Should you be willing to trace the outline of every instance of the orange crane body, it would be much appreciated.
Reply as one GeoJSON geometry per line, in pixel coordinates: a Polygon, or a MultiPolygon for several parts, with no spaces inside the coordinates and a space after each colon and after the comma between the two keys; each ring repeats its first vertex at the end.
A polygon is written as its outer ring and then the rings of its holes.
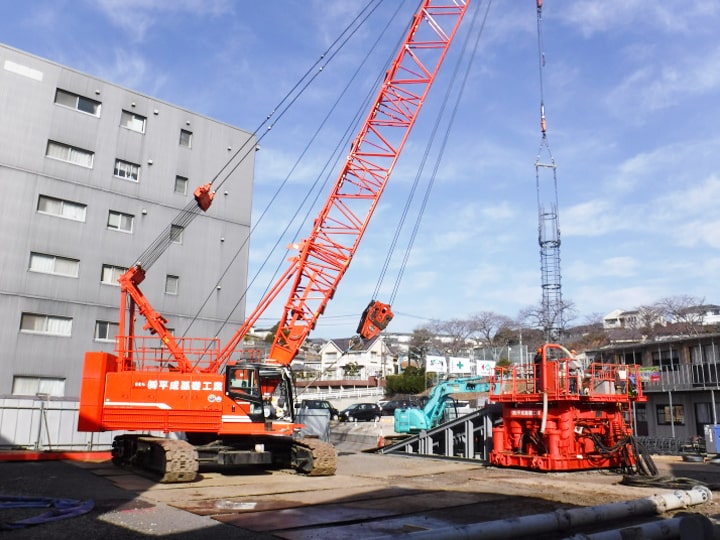
{"type": "MultiPolygon", "coordinates": [[[[331,298],[350,264],[395,164],[469,4],[469,0],[424,0],[415,14],[397,56],[387,72],[376,99],[351,148],[347,160],[307,238],[297,244],[298,252],[284,273],[224,347],[213,338],[176,338],[166,326],[167,320],[155,310],[139,289],[147,271],[138,262],[119,279],[121,294],[117,354],[89,351],[85,357],[78,426],[79,431],[184,432],[188,441],[157,440],[137,434],[115,437],[113,461],[153,470],[165,482],[193,480],[200,462],[235,465],[254,464],[289,465],[306,474],[333,474],[332,452],[312,441],[298,442],[296,435],[305,427],[295,420],[293,378],[289,366],[331,298]],[[268,359],[249,358],[240,343],[268,307],[286,288],[290,289],[268,359]],[[137,315],[144,317],[146,335],[135,330],[137,315]]],[[[379,333],[393,317],[388,305],[370,302],[362,328],[365,338],[379,333]]],[[[208,211],[214,195],[210,183],[193,192],[199,210],[208,211]]]]}

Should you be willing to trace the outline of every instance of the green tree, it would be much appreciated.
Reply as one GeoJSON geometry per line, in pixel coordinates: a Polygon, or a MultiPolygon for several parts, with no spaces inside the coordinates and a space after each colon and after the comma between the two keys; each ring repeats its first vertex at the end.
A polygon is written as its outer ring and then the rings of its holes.
{"type": "Polygon", "coordinates": [[[267,335],[265,336],[264,341],[267,342],[271,343],[273,342],[279,326],[279,323],[277,323],[272,327],[271,327],[267,335]]]}
{"type": "Polygon", "coordinates": [[[348,377],[357,376],[361,373],[362,367],[359,363],[351,361],[346,364],[340,368],[344,371],[344,376],[348,377]]]}
{"type": "Polygon", "coordinates": [[[425,369],[412,366],[408,366],[401,375],[391,375],[386,377],[386,392],[388,395],[403,394],[417,394],[422,392],[426,389],[425,374],[425,369]]]}

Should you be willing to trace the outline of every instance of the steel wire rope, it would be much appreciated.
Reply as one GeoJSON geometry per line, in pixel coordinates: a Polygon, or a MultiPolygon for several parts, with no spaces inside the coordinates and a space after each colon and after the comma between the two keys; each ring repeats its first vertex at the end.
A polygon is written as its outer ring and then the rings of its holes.
{"type": "MultiPolygon", "coordinates": [[[[221,331],[225,327],[272,256],[312,194],[316,190],[314,201],[307,209],[304,220],[300,221],[295,234],[297,238],[300,228],[306,224],[307,218],[322,192],[321,188],[328,184],[330,176],[328,170],[331,164],[336,164],[340,159],[342,148],[346,147],[352,133],[352,129],[357,123],[362,113],[367,110],[367,105],[375,91],[374,88],[368,92],[363,105],[358,108],[354,118],[349,124],[346,130],[315,180],[307,191],[292,217],[288,221],[282,232],[273,246],[227,316],[223,321],[214,337],[218,337],[221,331]],[[324,173],[326,177],[320,188],[316,189],[324,173]]],[[[239,247],[191,321],[183,335],[185,336],[209,301],[212,296],[212,292],[225,277],[263,218],[268,212],[284,187],[307,153],[324,126],[325,126],[360,73],[370,57],[370,53],[376,48],[402,6],[399,2],[394,13],[388,20],[383,30],[376,39],[370,51],[359,65],[312,136],[275,192],[251,229],[246,239],[239,247]]],[[[337,55],[344,47],[352,36],[363,26],[381,3],[377,3],[373,10],[367,13],[355,29],[344,40],[341,46],[331,56],[337,55]]],[[[284,260],[280,260],[263,296],[267,293],[271,285],[276,279],[284,260]]],[[[375,86],[382,77],[378,75],[375,86]]],[[[387,60],[386,66],[390,64],[387,60]]]]}
{"type": "Polygon", "coordinates": [[[536,175],[538,194],[538,203],[540,203],[539,184],[539,175],[540,159],[544,147],[550,159],[550,164],[554,172],[554,181],[557,182],[555,172],[555,161],[551,151],[547,135],[545,111],[544,98],[544,78],[543,73],[546,63],[544,48],[544,40],[542,10],[542,2],[538,0],[537,7],[537,27],[538,49],[538,79],[540,99],[541,135],[541,140],[536,158],[536,175]]]}
{"type": "MultiPolygon", "coordinates": [[[[301,230],[306,224],[311,212],[315,209],[321,194],[326,194],[325,189],[330,181],[334,178],[334,171],[342,156],[341,149],[347,147],[358,123],[366,113],[370,102],[376,93],[379,82],[383,75],[378,75],[358,107],[353,118],[347,125],[343,135],[325,163],[315,182],[311,186],[278,240],[266,258],[261,270],[274,252],[314,190],[315,195],[311,204],[306,206],[306,210],[303,219],[297,221],[298,225],[294,233],[293,239],[299,237],[301,230]],[[325,180],[319,185],[319,179],[325,174],[325,180]]],[[[370,50],[358,67],[350,80],[339,95],[325,119],[326,121],[337,108],[353,82],[359,75],[362,67],[368,60],[372,51],[376,49],[380,41],[387,31],[392,21],[400,11],[402,4],[398,3],[393,16],[388,19],[384,28],[379,34],[370,50]]],[[[278,263],[265,291],[263,297],[277,278],[283,263],[282,259],[278,263]]],[[[381,73],[385,72],[389,66],[391,56],[389,56],[381,73]]],[[[309,148],[309,143],[304,150],[302,156],[309,148]]],[[[392,50],[397,51],[399,42],[392,50]]],[[[239,302],[234,308],[238,308],[239,302]]]]}
{"type": "Polygon", "coordinates": [[[541,139],[535,161],[536,181],[536,192],[538,211],[538,238],[540,246],[541,280],[542,295],[541,299],[542,313],[542,323],[546,341],[557,341],[564,328],[565,323],[560,278],[560,237],[558,208],[557,173],[557,166],[551,150],[547,133],[544,98],[544,78],[543,74],[546,63],[544,48],[544,38],[542,8],[542,0],[537,0],[538,74],[540,101],[540,117],[541,139]],[[554,197],[552,201],[552,211],[548,213],[544,208],[541,192],[541,176],[540,171],[544,168],[552,169],[552,184],[554,197]],[[545,230],[547,226],[545,219],[551,223],[555,235],[555,239],[547,239],[545,230]],[[550,163],[541,161],[544,150],[547,154],[550,163]],[[554,275],[557,282],[550,282],[554,275]]]}
{"type": "MultiPolygon", "coordinates": [[[[492,1],[486,2],[486,8],[462,79],[438,153],[409,239],[403,257],[390,297],[390,305],[394,302],[401,282],[430,197],[447,144],[468,80],[473,60],[476,56],[484,31],[492,1]]],[[[410,196],[407,201],[393,239],[391,250],[387,257],[374,293],[374,297],[378,294],[398,240],[400,231],[407,216],[411,201],[428,160],[432,146],[435,144],[442,117],[450,101],[451,92],[455,89],[454,82],[458,78],[463,62],[462,56],[465,56],[473,33],[469,31],[466,36],[462,55],[456,65],[451,78],[452,83],[448,87],[424,153],[422,161],[415,178],[410,196]]],[[[476,27],[481,10],[477,8],[472,20],[471,29],[476,27]]]]}
{"type": "Polygon", "coordinates": [[[545,147],[552,163],[554,166],[554,161],[547,136],[544,97],[544,81],[543,72],[546,62],[544,47],[544,41],[542,13],[542,2],[538,1],[537,8],[537,29],[538,51],[538,78],[540,101],[541,131],[541,141],[536,160],[536,165],[540,164],[540,157],[543,147],[545,147]]]}
{"type": "MultiPolygon", "coordinates": [[[[348,41],[347,33],[354,34],[358,28],[353,28],[367,10],[374,4],[371,0],[360,12],[343,30],[340,34],[300,78],[251,134],[238,150],[234,152],[231,156],[209,182],[212,187],[223,173],[240,154],[245,151],[235,165],[231,167],[219,183],[216,188],[221,187],[254,150],[257,146],[317,77],[348,41]],[[266,126],[264,134],[257,135],[266,126]],[[254,137],[255,141],[250,147],[249,143],[254,137]],[[335,50],[338,43],[342,44],[335,50]]],[[[150,268],[185,228],[202,212],[195,200],[191,199],[170,223],[140,256],[135,263],[146,270],[150,268]]],[[[382,0],[376,0],[371,13],[379,6],[382,0]]],[[[364,21],[370,15],[365,15],[364,21]]]]}

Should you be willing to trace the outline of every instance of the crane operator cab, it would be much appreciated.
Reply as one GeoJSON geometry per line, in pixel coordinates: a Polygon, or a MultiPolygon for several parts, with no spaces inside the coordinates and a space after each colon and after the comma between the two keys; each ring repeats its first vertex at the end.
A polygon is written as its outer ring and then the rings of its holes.
{"type": "Polygon", "coordinates": [[[270,366],[258,364],[241,364],[237,365],[229,365],[226,370],[226,394],[232,399],[239,403],[244,402],[250,404],[250,416],[255,421],[283,419],[289,421],[293,420],[293,408],[287,404],[293,404],[292,385],[291,378],[287,368],[279,366],[270,366]]]}

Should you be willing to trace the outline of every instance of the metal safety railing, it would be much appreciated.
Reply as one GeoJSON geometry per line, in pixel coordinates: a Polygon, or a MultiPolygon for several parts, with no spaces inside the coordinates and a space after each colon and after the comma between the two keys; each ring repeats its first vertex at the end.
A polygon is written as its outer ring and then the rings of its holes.
{"type": "Polygon", "coordinates": [[[77,431],[79,408],[79,401],[59,398],[39,397],[0,397],[0,450],[67,451],[106,451],[111,449],[113,437],[119,432],[90,433],[77,431]]]}

